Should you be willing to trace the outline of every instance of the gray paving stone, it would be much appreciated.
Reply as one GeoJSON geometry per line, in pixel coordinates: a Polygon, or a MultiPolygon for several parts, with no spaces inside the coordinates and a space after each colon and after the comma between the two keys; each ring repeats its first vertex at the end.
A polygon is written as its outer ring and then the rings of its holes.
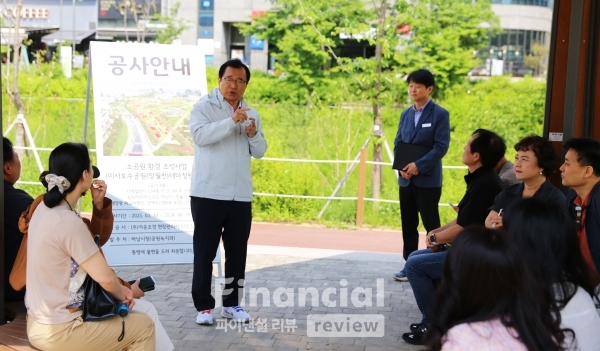
{"type": "Polygon", "coordinates": [[[212,341],[215,337],[216,336],[209,335],[205,335],[199,334],[191,333],[187,335],[181,340],[188,341],[203,341],[201,342],[208,341],[212,341]]]}
{"type": "Polygon", "coordinates": [[[288,334],[275,334],[274,337],[275,340],[295,341],[301,341],[303,336],[304,335],[288,334]]]}
{"type": "Polygon", "coordinates": [[[284,340],[276,340],[274,346],[277,347],[290,347],[300,349],[305,349],[307,345],[307,342],[296,341],[284,340]]]}
{"type": "Polygon", "coordinates": [[[244,338],[251,339],[260,339],[269,340],[274,338],[275,333],[261,332],[254,332],[250,333],[245,333],[241,336],[244,338]]]}
{"type": "Polygon", "coordinates": [[[296,351],[300,350],[298,348],[290,347],[282,347],[278,346],[268,347],[260,347],[260,346],[255,348],[255,351],[296,351]]]}
{"type": "Polygon", "coordinates": [[[307,350],[320,351],[324,351],[331,350],[331,348],[329,344],[321,343],[313,343],[309,342],[306,347],[305,349],[307,350]]]}
{"type": "Polygon", "coordinates": [[[195,347],[195,350],[213,350],[217,351],[228,350],[232,344],[230,343],[225,342],[209,341],[204,341],[200,342],[196,341],[191,341],[185,346],[188,347],[195,347]]]}
{"type": "Polygon", "coordinates": [[[227,350],[244,351],[253,351],[255,350],[255,346],[251,345],[241,344],[231,344],[227,350]]]}
{"type": "Polygon", "coordinates": [[[338,338],[328,338],[328,343],[332,344],[347,345],[354,345],[356,340],[355,338],[340,337],[338,338]]]}
{"type": "Polygon", "coordinates": [[[178,349],[178,347],[182,347],[185,346],[188,341],[186,340],[171,340],[176,349],[178,349]]]}
{"type": "Polygon", "coordinates": [[[276,340],[274,339],[254,338],[247,338],[245,343],[246,345],[261,346],[274,346],[276,340]]]}
{"type": "MultiPolygon", "coordinates": [[[[311,350],[316,351],[336,350],[353,351],[383,351],[390,350],[411,351],[423,349],[404,343],[400,336],[408,330],[408,324],[420,321],[421,317],[409,284],[396,282],[389,277],[402,265],[397,262],[379,262],[370,265],[364,261],[357,261],[333,259],[310,259],[299,257],[261,254],[247,256],[247,283],[244,295],[245,308],[254,319],[268,319],[267,332],[245,330],[246,324],[238,331],[217,329],[217,323],[212,326],[200,326],[195,323],[196,313],[190,293],[193,268],[191,264],[115,267],[121,276],[130,277],[153,275],[158,283],[155,290],[147,293],[146,299],[154,303],[163,324],[178,351],[198,350],[281,351],[311,350]],[[326,316],[337,314],[374,314],[383,315],[385,319],[385,335],[380,338],[349,337],[329,338],[307,337],[307,315],[321,315],[326,316]],[[353,306],[350,293],[357,288],[372,289],[372,307],[353,306]],[[293,289],[293,300],[285,301],[286,295],[282,295],[284,302],[291,303],[292,307],[278,307],[274,305],[273,292],[280,287],[293,289]],[[250,300],[249,288],[268,288],[270,295],[269,301],[263,302],[259,293],[256,306],[249,306],[250,300]],[[308,294],[304,306],[299,305],[299,288],[316,288],[318,293],[318,305],[312,306],[312,296],[308,294]],[[376,306],[376,278],[384,278],[383,306],[376,306]],[[274,328],[273,320],[294,320],[296,328],[293,332],[279,326],[274,328]],[[336,293],[329,296],[335,307],[327,307],[323,300],[323,291],[328,288],[336,288],[336,293]],[[342,306],[341,288],[347,289],[347,306],[342,306]],[[342,288],[340,280],[345,278],[347,282],[342,288]]],[[[215,319],[220,318],[221,307],[214,310],[215,319]]],[[[364,300],[365,294],[360,294],[360,301],[364,300]]]]}
{"type": "Polygon", "coordinates": [[[324,337],[314,337],[302,336],[301,342],[302,341],[310,343],[321,343],[325,344],[328,343],[328,338],[324,337]]]}

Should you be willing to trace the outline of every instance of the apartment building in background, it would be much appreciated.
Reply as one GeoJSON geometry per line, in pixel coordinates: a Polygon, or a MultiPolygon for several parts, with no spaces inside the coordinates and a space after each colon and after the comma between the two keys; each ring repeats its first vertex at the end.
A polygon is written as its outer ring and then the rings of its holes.
{"type": "MultiPolygon", "coordinates": [[[[530,74],[541,74],[547,61],[541,47],[549,48],[554,0],[491,0],[493,11],[498,15],[503,32],[490,38],[490,45],[482,57],[488,58],[486,67],[482,67],[481,73],[521,75],[530,74]],[[539,67],[535,68],[531,67],[535,61],[534,55],[539,56],[539,67]]],[[[197,13],[196,28],[188,30],[182,37],[182,44],[194,45],[194,41],[206,49],[208,64],[220,65],[227,60],[236,57],[244,60],[251,68],[265,71],[272,68],[273,61],[269,56],[269,43],[241,35],[235,25],[240,22],[249,23],[252,17],[270,9],[273,4],[268,0],[180,0],[187,13],[197,13]]],[[[346,48],[350,55],[361,52],[367,55],[375,52],[367,47],[363,48],[355,43],[349,42],[346,48]]]]}
{"type": "MultiPolygon", "coordinates": [[[[83,52],[88,49],[90,40],[125,41],[136,41],[138,35],[143,35],[146,42],[152,42],[155,38],[156,23],[142,18],[136,18],[124,9],[128,2],[131,7],[132,0],[23,0],[22,26],[23,36],[27,36],[34,41],[28,51],[54,48],[61,43],[75,41],[78,51],[83,52]]],[[[243,36],[235,25],[239,23],[250,23],[252,18],[271,9],[273,5],[271,0],[153,0],[150,15],[158,12],[168,16],[175,3],[181,4],[177,16],[187,22],[188,27],[174,44],[198,45],[203,48],[207,64],[218,66],[232,58],[240,58],[251,68],[266,71],[273,68],[274,60],[269,54],[269,43],[250,36],[243,36]]],[[[490,46],[478,54],[486,63],[474,71],[475,75],[511,74],[516,76],[530,74],[541,75],[547,62],[544,52],[549,46],[554,0],[491,0],[493,11],[498,15],[503,32],[490,38],[490,46]]],[[[374,55],[374,50],[365,43],[348,40],[340,49],[339,55],[349,57],[374,55]]],[[[12,38],[3,27],[2,44],[10,44],[12,38]]],[[[16,0],[6,0],[10,11],[16,0]]],[[[147,0],[135,0],[141,7],[147,0]]]]}
{"type": "Polygon", "coordinates": [[[547,65],[547,54],[549,50],[554,0],[491,0],[493,10],[500,19],[500,25],[503,31],[490,39],[490,45],[487,50],[492,60],[487,61],[491,68],[486,67],[488,74],[506,74],[520,76],[527,74],[539,75],[544,73],[544,69],[547,65]]]}

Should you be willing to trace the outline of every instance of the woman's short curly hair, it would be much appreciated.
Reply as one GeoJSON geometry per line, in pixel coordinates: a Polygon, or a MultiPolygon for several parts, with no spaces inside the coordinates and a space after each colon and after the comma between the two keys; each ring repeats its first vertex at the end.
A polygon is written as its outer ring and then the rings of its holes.
{"type": "Polygon", "coordinates": [[[514,145],[515,152],[532,150],[537,159],[538,167],[543,169],[542,174],[548,176],[554,172],[557,161],[557,155],[551,142],[546,138],[533,134],[521,138],[521,140],[514,145]]]}

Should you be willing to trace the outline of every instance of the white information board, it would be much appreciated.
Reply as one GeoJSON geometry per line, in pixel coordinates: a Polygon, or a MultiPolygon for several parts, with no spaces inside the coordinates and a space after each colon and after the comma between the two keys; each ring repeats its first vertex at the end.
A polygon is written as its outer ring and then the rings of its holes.
{"type": "Polygon", "coordinates": [[[108,192],[107,196],[113,200],[114,226],[111,238],[102,248],[110,265],[170,263],[193,263],[192,237],[194,228],[190,210],[189,188],[193,161],[193,145],[189,131],[188,123],[192,107],[207,90],[205,60],[201,47],[123,43],[91,42],[91,50],[97,157],[97,164],[101,172],[101,179],[106,180],[108,192]]]}

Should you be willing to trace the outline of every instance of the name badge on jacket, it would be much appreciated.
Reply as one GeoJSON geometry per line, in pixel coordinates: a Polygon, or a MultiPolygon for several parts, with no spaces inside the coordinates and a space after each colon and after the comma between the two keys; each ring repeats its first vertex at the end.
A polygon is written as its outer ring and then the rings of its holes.
{"type": "Polygon", "coordinates": [[[422,127],[424,128],[431,127],[431,123],[426,123],[422,124],[422,127]]]}

